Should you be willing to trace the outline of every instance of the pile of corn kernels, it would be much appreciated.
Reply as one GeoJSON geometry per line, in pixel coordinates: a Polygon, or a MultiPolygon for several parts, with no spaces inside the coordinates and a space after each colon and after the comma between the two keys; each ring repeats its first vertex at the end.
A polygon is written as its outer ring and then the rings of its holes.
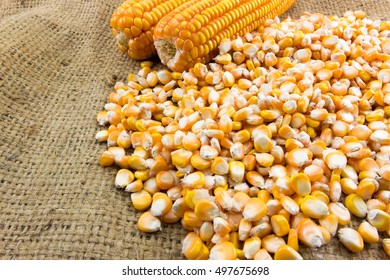
{"type": "Polygon", "coordinates": [[[198,63],[189,71],[181,73],[164,70],[154,71],[150,61],[141,63],[142,69],[136,74],[129,74],[128,83],[117,83],[103,111],[97,114],[98,125],[110,126],[96,134],[97,141],[107,142],[108,148],[100,157],[100,165],[107,166],[116,165],[120,167],[115,179],[115,186],[131,193],[131,201],[134,208],[143,212],[138,221],[138,229],[144,232],[154,232],[162,229],[162,223],[180,223],[189,232],[183,241],[183,254],[189,259],[302,259],[298,246],[319,247],[328,243],[332,237],[338,238],[345,248],[353,252],[363,251],[365,243],[381,243],[386,253],[390,253],[390,22],[367,19],[363,11],[348,12],[342,17],[306,13],[298,20],[268,20],[259,30],[234,39],[223,39],[219,46],[219,55],[209,64],[198,63]],[[360,225],[354,229],[350,216],[355,216],[360,225]]]}

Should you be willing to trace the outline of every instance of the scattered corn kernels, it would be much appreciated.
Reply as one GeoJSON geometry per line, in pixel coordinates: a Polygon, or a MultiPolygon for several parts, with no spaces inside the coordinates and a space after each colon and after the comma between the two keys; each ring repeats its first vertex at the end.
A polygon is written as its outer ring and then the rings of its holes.
{"type": "MultiPolygon", "coordinates": [[[[100,161],[101,166],[120,166],[115,182],[116,186],[130,192],[132,204],[137,210],[145,211],[138,220],[138,228],[145,232],[153,232],[161,229],[162,222],[171,223],[181,220],[182,225],[189,232],[183,243],[183,255],[189,259],[272,259],[271,253],[275,259],[301,259],[298,246],[318,247],[326,245],[337,232],[340,242],[351,252],[363,251],[364,243],[379,243],[382,234],[389,234],[390,221],[389,204],[390,164],[390,58],[388,22],[367,19],[362,11],[349,12],[342,17],[334,17],[305,13],[299,19],[267,20],[259,30],[240,37],[222,40],[215,61],[207,64],[199,63],[184,73],[153,70],[151,62],[144,62],[138,74],[129,74],[129,83],[116,83],[103,112],[97,113],[97,123],[102,126],[108,126],[95,134],[97,141],[107,143],[109,149],[101,154],[100,161]],[[356,230],[350,228],[351,212],[355,219],[365,219],[356,230]]],[[[381,240],[385,251],[389,255],[389,240],[385,238],[381,240]]]]}

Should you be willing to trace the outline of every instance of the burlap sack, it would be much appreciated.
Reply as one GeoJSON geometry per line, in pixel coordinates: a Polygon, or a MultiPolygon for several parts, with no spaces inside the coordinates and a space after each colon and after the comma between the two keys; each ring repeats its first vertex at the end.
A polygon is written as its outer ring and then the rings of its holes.
{"type": "MultiPolygon", "coordinates": [[[[95,120],[96,113],[102,109],[115,82],[125,79],[128,73],[139,70],[139,63],[127,58],[117,51],[109,25],[110,14],[123,0],[0,0],[0,9],[0,259],[181,259],[181,241],[187,232],[179,225],[164,225],[163,231],[156,234],[143,234],[136,229],[136,221],[140,214],[131,207],[129,194],[115,189],[113,185],[116,168],[101,168],[98,163],[98,156],[106,147],[93,139],[99,129],[95,120]]],[[[341,15],[348,9],[363,9],[373,18],[390,19],[390,0],[338,0],[298,0],[287,14],[296,18],[304,11],[341,15]]],[[[350,254],[334,239],[331,244],[317,250],[302,249],[303,257],[310,259],[387,259],[380,245],[366,246],[366,250],[358,254],[350,254]]]]}

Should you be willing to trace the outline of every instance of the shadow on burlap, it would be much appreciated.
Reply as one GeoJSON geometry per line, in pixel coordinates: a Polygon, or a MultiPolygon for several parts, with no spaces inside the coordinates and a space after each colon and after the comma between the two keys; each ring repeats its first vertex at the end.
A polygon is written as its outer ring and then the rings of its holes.
{"type": "MultiPolygon", "coordinates": [[[[124,81],[128,73],[139,70],[139,63],[127,58],[117,51],[109,26],[109,20],[113,10],[122,0],[67,1],[63,0],[1,0],[0,9],[0,259],[181,259],[181,241],[186,233],[180,225],[164,225],[163,231],[156,234],[143,234],[136,229],[136,221],[140,214],[131,207],[129,194],[115,189],[113,185],[117,168],[100,168],[97,157],[106,149],[104,145],[96,143],[94,136],[99,129],[95,120],[96,113],[102,109],[115,82],[124,81]]],[[[364,9],[372,18],[389,19],[390,0],[368,1],[299,0],[287,14],[296,17],[305,11],[342,15],[347,9],[364,9]]],[[[350,254],[334,239],[331,244],[317,250],[302,249],[303,256],[308,259],[387,259],[380,245],[366,246],[366,250],[358,254],[350,254]]]]}

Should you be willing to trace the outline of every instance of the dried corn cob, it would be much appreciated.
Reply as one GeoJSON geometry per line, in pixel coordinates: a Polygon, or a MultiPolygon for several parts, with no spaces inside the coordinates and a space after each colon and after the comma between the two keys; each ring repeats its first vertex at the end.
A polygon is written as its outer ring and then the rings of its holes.
{"type": "Polygon", "coordinates": [[[209,61],[216,53],[218,45],[222,39],[244,34],[253,30],[260,26],[266,19],[273,18],[285,12],[296,0],[255,0],[251,1],[227,0],[209,0],[203,1],[193,0],[174,10],[159,21],[155,28],[154,34],[155,46],[162,63],[166,65],[173,71],[183,71],[188,69],[198,62],[205,63],[209,61]]]}
{"type": "Polygon", "coordinates": [[[110,21],[113,33],[116,37],[118,49],[128,54],[130,58],[140,60],[149,58],[156,54],[156,50],[153,44],[153,34],[154,28],[160,19],[178,6],[185,2],[185,0],[128,0],[115,10],[110,21]]]}

